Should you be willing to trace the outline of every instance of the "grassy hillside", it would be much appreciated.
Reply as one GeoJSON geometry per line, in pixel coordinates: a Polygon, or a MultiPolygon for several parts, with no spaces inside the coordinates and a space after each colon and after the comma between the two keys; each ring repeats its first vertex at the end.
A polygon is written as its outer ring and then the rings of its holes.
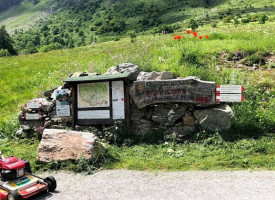
{"type": "Polygon", "coordinates": [[[25,104],[30,99],[41,95],[43,91],[61,85],[63,80],[72,72],[79,71],[99,72],[103,73],[111,66],[124,62],[131,62],[139,65],[143,71],[172,71],[175,76],[196,76],[204,80],[215,81],[219,84],[242,84],[247,88],[245,102],[233,104],[236,119],[235,124],[236,134],[244,133],[254,135],[275,130],[275,104],[274,71],[275,23],[260,25],[256,23],[237,27],[219,24],[219,28],[214,29],[209,26],[199,28],[198,33],[202,35],[209,34],[209,39],[200,40],[182,32],[174,33],[183,35],[181,42],[173,40],[173,34],[167,35],[140,35],[135,43],[131,43],[129,38],[71,49],[51,51],[46,53],[39,53],[14,57],[0,58],[0,83],[2,91],[0,95],[0,123],[2,128],[10,126],[6,119],[15,118],[21,105],[25,104]],[[236,51],[241,51],[244,55],[243,65],[238,65],[230,59],[236,51]],[[256,66],[258,70],[252,70],[250,66],[256,66]]]}
{"type": "MultiPolygon", "coordinates": [[[[140,144],[128,147],[111,146],[109,150],[110,155],[102,160],[104,168],[111,168],[163,170],[205,170],[262,169],[274,170],[275,162],[275,73],[275,22],[269,21],[264,24],[256,22],[236,26],[219,22],[216,29],[209,25],[201,26],[197,31],[199,35],[210,35],[209,39],[198,39],[184,32],[178,32],[171,34],[139,34],[134,43],[130,43],[130,38],[124,38],[118,41],[111,41],[70,49],[65,49],[27,55],[0,58],[0,138],[12,139],[18,127],[17,115],[20,110],[20,106],[25,104],[29,99],[42,96],[43,91],[59,86],[69,74],[78,71],[100,72],[104,73],[110,66],[125,62],[137,63],[143,71],[172,71],[176,77],[196,76],[204,80],[214,81],[218,84],[239,84],[244,85],[246,89],[245,94],[246,100],[241,103],[230,103],[234,112],[234,118],[232,128],[227,132],[220,132],[210,135],[204,132],[199,132],[182,144],[175,143],[175,138],[167,138],[167,142],[158,144],[140,144]],[[173,40],[174,35],[182,35],[182,40],[173,40]]],[[[33,139],[20,141],[12,140],[0,140],[0,149],[6,155],[13,155],[30,160],[35,170],[47,168],[57,169],[62,168],[80,171],[78,166],[83,167],[83,161],[72,163],[61,163],[56,162],[46,166],[35,162],[38,141],[33,139]]]]}
{"type": "Polygon", "coordinates": [[[180,31],[182,27],[186,27],[190,19],[195,18],[200,26],[207,24],[212,24],[213,26],[227,18],[229,23],[237,22],[239,23],[248,19],[253,22],[258,21],[259,15],[263,13],[269,17],[269,21],[274,21],[275,3],[271,0],[256,1],[256,0],[245,1],[241,0],[225,0],[221,1],[213,0],[198,0],[194,1],[182,0],[175,0],[171,1],[161,0],[156,1],[142,0],[136,1],[126,0],[122,1],[104,0],[90,0],[86,1],[82,0],[75,1],[69,0],[62,1],[46,0],[25,0],[20,5],[12,7],[0,13],[0,25],[5,24],[8,31],[13,34],[16,49],[22,54],[35,53],[39,51],[44,52],[54,49],[71,48],[78,46],[84,46],[96,42],[115,40],[125,37],[130,29],[140,33],[162,32],[169,33],[176,31],[180,31]]]}

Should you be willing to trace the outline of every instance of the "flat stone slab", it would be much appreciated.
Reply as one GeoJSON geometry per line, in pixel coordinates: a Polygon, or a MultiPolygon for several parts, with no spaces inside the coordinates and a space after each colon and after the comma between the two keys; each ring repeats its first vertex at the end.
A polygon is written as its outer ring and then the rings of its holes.
{"type": "Polygon", "coordinates": [[[216,86],[215,82],[205,81],[201,81],[200,79],[193,77],[182,79],[176,79],[155,81],[151,80],[143,81],[135,81],[132,86],[130,90],[130,94],[138,108],[142,108],[152,104],[159,103],[168,103],[179,102],[188,103],[201,104],[212,105],[216,103],[215,96],[216,86]]]}
{"type": "Polygon", "coordinates": [[[61,160],[59,161],[74,159],[78,159],[81,157],[88,159],[92,157],[98,157],[98,151],[99,145],[97,137],[93,133],[85,132],[81,132],[68,130],[58,129],[45,129],[43,133],[41,141],[38,148],[38,153],[37,160],[43,162],[50,162],[56,160],[61,160]]]}

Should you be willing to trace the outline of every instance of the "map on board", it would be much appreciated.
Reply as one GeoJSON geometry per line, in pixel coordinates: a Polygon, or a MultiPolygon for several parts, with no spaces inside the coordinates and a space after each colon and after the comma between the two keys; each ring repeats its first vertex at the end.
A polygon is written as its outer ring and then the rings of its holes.
{"type": "Polygon", "coordinates": [[[109,82],[95,82],[97,83],[78,84],[78,108],[97,107],[107,107],[110,105],[109,98],[109,82]]]}

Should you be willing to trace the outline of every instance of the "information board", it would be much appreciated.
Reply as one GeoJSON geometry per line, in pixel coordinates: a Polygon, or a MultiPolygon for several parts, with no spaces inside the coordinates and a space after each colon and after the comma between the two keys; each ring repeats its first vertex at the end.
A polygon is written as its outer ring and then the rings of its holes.
{"type": "Polygon", "coordinates": [[[110,106],[109,97],[109,82],[96,82],[94,83],[78,84],[78,108],[101,107],[108,107],[110,106]]]}
{"type": "Polygon", "coordinates": [[[124,90],[124,85],[123,81],[112,81],[112,93],[113,115],[113,119],[125,119],[125,107],[124,90]]]}
{"type": "Polygon", "coordinates": [[[69,93],[68,89],[60,89],[62,90],[57,90],[55,91],[56,99],[56,114],[59,118],[60,117],[70,116],[70,106],[68,101],[68,97],[69,93]]]}
{"type": "Polygon", "coordinates": [[[78,119],[110,119],[110,111],[108,110],[89,110],[85,111],[78,111],[78,119]]]}

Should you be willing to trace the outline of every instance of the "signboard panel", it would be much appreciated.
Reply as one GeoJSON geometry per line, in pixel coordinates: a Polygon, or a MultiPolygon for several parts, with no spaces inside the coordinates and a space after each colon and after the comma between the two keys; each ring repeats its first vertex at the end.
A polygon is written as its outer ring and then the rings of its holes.
{"type": "Polygon", "coordinates": [[[68,89],[60,89],[62,90],[57,90],[55,91],[56,99],[56,113],[58,117],[61,117],[70,116],[70,107],[69,103],[67,99],[68,99],[68,93],[69,93],[68,89]]]}
{"type": "Polygon", "coordinates": [[[236,93],[240,93],[244,92],[245,88],[243,86],[239,85],[217,85],[216,88],[216,93],[229,93],[233,94],[236,93]]]}
{"type": "Polygon", "coordinates": [[[216,91],[216,87],[215,82],[203,81],[196,78],[187,78],[185,79],[176,79],[156,81],[135,81],[132,86],[130,90],[130,94],[133,99],[138,107],[140,108],[156,103],[161,103],[180,102],[187,103],[206,104],[210,105],[216,103],[215,98],[216,91]]]}
{"type": "Polygon", "coordinates": [[[41,114],[39,113],[26,113],[24,116],[25,120],[40,120],[41,118],[41,114]]]}
{"type": "Polygon", "coordinates": [[[113,81],[112,84],[112,93],[113,115],[113,119],[125,119],[125,108],[124,89],[124,85],[123,81],[113,81]]]}
{"type": "Polygon", "coordinates": [[[110,111],[108,110],[89,110],[85,111],[78,111],[78,119],[110,119],[110,111]]]}
{"type": "Polygon", "coordinates": [[[78,84],[78,108],[82,108],[99,107],[108,107],[110,106],[109,97],[109,82],[96,82],[94,83],[78,84]]]}
{"type": "Polygon", "coordinates": [[[240,102],[244,100],[245,99],[243,95],[241,94],[217,94],[216,99],[217,102],[240,102]]]}
{"type": "Polygon", "coordinates": [[[30,101],[32,102],[28,102],[25,106],[25,108],[32,109],[41,109],[42,107],[42,102],[40,101],[30,101]]]}

